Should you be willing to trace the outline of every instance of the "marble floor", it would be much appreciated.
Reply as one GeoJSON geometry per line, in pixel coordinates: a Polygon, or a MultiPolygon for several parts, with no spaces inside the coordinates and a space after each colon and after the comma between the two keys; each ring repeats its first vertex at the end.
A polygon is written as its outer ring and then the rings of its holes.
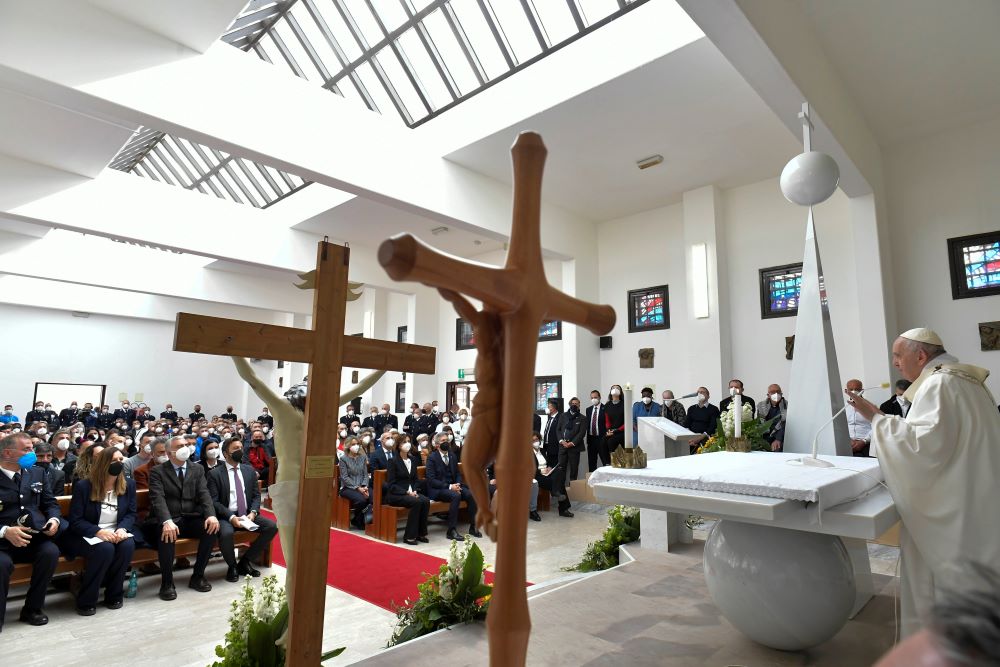
{"type": "MultiPolygon", "coordinates": [[[[95,617],[76,616],[73,599],[68,593],[51,592],[47,599],[48,626],[35,628],[16,621],[23,599],[25,587],[12,588],[0,641],[0,666],[34,667],[99,665],[107,667],[137,663],[145,667],[202,667],[212,663],[215,648],[228,629],[229,606],[240,586],[224,580],[225,566],[218,557],[210,565],[206,574],[214,589],[208,593],[199,593],[185,587],[191,570],[175,572],[178,600],[166,603],[158,599],[159,576],[140,578],[139,595],[114,612],[99,606],[95,617]]],[[[574,504],[575,518],[560,518],[556,512],[542,512],[542,522],[529,522],[527,576],[532,583],[548,582],[568,575],[561,568],[575,564],[588,543],[598,538],[606,525],[606,507],[574,504]]],[[[391,635],[396,615],[328,586],[326,600],[326,620],[323,646],[326,650],[347,645],[345,653],[327,665],[346,665],[379,653],[391,635]]],[[[450,546],[443,523],[432,519],[429,544],[411,547],[400,542],[398,546],[447,559],[450,546]]],[[[495,546],[487,539],[478,539],[488,565],[495,562],[495,546]]],[[[378,570],[378,563],[354,563],[360,577],[378,570]]],[[[276,566],[269,570],[283,580],[284,569],[276,566]]]]}

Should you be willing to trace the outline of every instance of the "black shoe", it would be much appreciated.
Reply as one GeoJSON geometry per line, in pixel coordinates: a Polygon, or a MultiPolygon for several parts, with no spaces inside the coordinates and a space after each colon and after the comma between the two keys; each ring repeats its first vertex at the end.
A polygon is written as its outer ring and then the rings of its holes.
{"type": "Polygon", "coordinates": [[[110,610],[115,610],[123,608],[123,599],[119,599],[114,601],[105,601],[104,606],[110,610]]]}
{"type": "Polygon", "coordinates": [[[206,580],[204,576],[193,575],[189,582],[188,587],[199,592],[208,592],[212,590],[211,584],[206,580]]]}
{"type": "Polygon", "coordinates": [[[165,584],[160,587],[159,595],[160,599],[166,601],[170,601],[175,600],[177,596],[175,586],[172,584],[165,584]]]}
{"type": "Polygon", "coordinates": [[[174,565],[174,570],[182,570],[187,569],[191,567],[191,563],[189,559],[185,557],[176,558],[174,565]]]}
{"type": "Polygon", "coordinates": [[[46,625],[49,619],[45,613],[41,610],[30,610],[27,608],[22,608],[19,618],[20,621],[34,626],[39,626],[46,625]]]}
{"type": "Polygon", "coordinates": [[[574,514],[568,509],[564,509],[566,510],[560,510],[559,512],[559,516],[563,517],[570,518],[574,517],[574,514]]]}
{"type": "Polygon", "coordinates": [[[77,614],[83,616],[92,616],[96,614],[96,607],[77,607],[76,610],[77,614]]]}
{"type": "Polygon", "coordinates": [[[529,518],[534,521],[541,521],[541,517],[537,511],[530,511],[529,514],[529,518]]]}
{"type": "Polygon", "coordinates": [[[254,568],[252,564],[247,559],[242,559],[238,562],[237,571],[242,576],[260,577],[261,575],[260,571],[254,568]]]}
{"type": "Polygon", "coordinates": [[[415,539],[404,538],[403,542],[409,545],[414,545],[418,544],[417,540],[415,539]]]}
{"type": "Polygon", "coordinates": [[[456,529],[452,528],[447,531],[447,538],[453,540],[460,541],[463,539],[458,533],[456,529]]]}
{"type": "Polygon", "coordinates": [[[236,567],[229,567],[225,578],[227,582],[238,582],[240,578],[236,567]]]}
{"type": "Polygon", "coordinates": [[[416,538],[417,542],[424,543],[429,543],[429,539],[425,536],[419,536],[416,538]]]}
{"type": "Polygon", "coordinates": [[[470,525],[468,533],[470,535],[477,538],[481,538],[482,537],[482,533],[473,526],[470,525]]]}

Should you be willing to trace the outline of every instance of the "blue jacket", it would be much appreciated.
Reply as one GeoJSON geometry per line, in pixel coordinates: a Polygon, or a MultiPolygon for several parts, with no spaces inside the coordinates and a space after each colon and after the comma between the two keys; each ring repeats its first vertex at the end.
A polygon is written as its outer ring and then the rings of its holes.
{"type": "MultiPolygon", "coordinates": [[[[98,531],[101,512],[101,502],[90,500],[91,484],[90,479],[83,479],[74,483],[69,515],[70,532],[77,537],[95,537],[98,531]]],[[[143,543],[139,531],[134,528],[137,518],[136,488],[134,480],[126,478],[126,492],[117,498],[118,506],[117,527],[135,535],[135,540],[138,544],[143,543]]],[[[72,551],[71,544],[67,544],[68,549],[72,551]]],[[[76,541],[66,540],[71,543],[76,541]]]]}
{"type": "Polygon", "coordinates": [[[661,406],[655,402],[651,402],[648,406],[640,400],[634,403],[632,409],[633,426],[632,431],[632,442],[633,446],[638,445],[638,423],[637,419],[640,417],[659,417],[661,412],[661,406]]]}
{"type": "MultiPolygon", "coordinates": [[[[374,449],[369,456],[369,466],[373,475],[375,470],[388,470],[388,459],[384,449],[380,444],[374,448],[374,449]]],[[[397,453],[393,451],[393,458],[397,457],[397,453]]]]}
{"type": "Polygon", "coordinates": [[[440,451],[433,451],[428,458],[425,473],[428,496],[432,499],[436,498],[439,491],[445,490],[452,484],[458,483],[463,484],[462,478],[458,468],[458,462],[453,452],[449,452],[449,464],[446,466],[440,451]]]}
{"type": "Polygon", "coordinates": [[[4,414],[0,414],[0,423],[21,423],[19,419],[16,415],[10,414],[11,415],[4,414]]]}
{"type": "MultiPolygon", "coordinates": [[[[12,480],[0,471],[0,525],[15,525],[20,517],[27,514],[30,518],[30,527],[41,530],[51,518],[61,519],[61,514],[59,505],[45,477],[45,472],[41,467],[20,468],[21,480],[20,487],[16,486],[12,480]]],[[[10,543],[3,539],[0,543],[0,550],[10,543]]]]}

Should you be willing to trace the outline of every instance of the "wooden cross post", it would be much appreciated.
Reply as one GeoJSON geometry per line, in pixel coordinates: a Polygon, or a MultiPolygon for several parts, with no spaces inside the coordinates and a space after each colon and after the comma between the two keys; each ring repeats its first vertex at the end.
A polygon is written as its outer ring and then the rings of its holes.
{"type": "Polygon", "coordinates": [[[499,446],[496,453],[497,503],[497,556],[495,584],[487,620],[491,666],[525,664],[530,625],[526,594],[526,536],[529,494],[535,467],[534,458],[528,445],[531,426],[529,417],[534,409],[534,375],[537,338],[543,319],[560,320],[580,325],[599,335],[611,330],[616,319],[612,307],[591,304],[567,295],[549,285],[544,274],[540,240],[541,180],[547,151],[538,133],[521,133],[512,149],[514,178],[512,231],[505,266],[500,268],[469,262],[434,250],[408,234],[397,235],[381,244],[378,260],[395,280],[415,280],[433,287],[471,296],[498,313],[502,335],[502,389],[499,446]]]}
{"type": "Polygon", "coordinates": [[[290,592],[293,603],[287,642],[287,664],[291,667],[317,666],[321,657],[328,562],[332,483],[336,451],[340,383],[342,366],[433,374],[435,370],[435,348],[353,337],[344,335],[349,259],[349,248],[324,242],[319,242],[315,279],[312,330],[308,330],[182,313],[178,313],[175,331],[174,350],[210,354],[310,363],[308,394],[296,538],[292,547],[296,573],[290,592]]]}

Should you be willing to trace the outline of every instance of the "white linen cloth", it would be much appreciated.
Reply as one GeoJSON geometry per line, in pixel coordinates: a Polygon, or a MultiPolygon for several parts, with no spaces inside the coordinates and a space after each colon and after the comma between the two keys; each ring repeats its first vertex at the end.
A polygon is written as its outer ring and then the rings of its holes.
{"type": "Polygon", "coordinates": [[[821,508],[826,509],[864,495],[884,479],[877,459],[833,456],[819,456],[835,464],[835,469],[788,465],[787,461],[800,458],[802,454],[761,452],[742,453],[734,452],[715,453],[651,460],[646,469],[622,469],[605,466],[592,473],[588,481],[590,485],[608,482],[730,493],[819,503],[821,508]]]}

